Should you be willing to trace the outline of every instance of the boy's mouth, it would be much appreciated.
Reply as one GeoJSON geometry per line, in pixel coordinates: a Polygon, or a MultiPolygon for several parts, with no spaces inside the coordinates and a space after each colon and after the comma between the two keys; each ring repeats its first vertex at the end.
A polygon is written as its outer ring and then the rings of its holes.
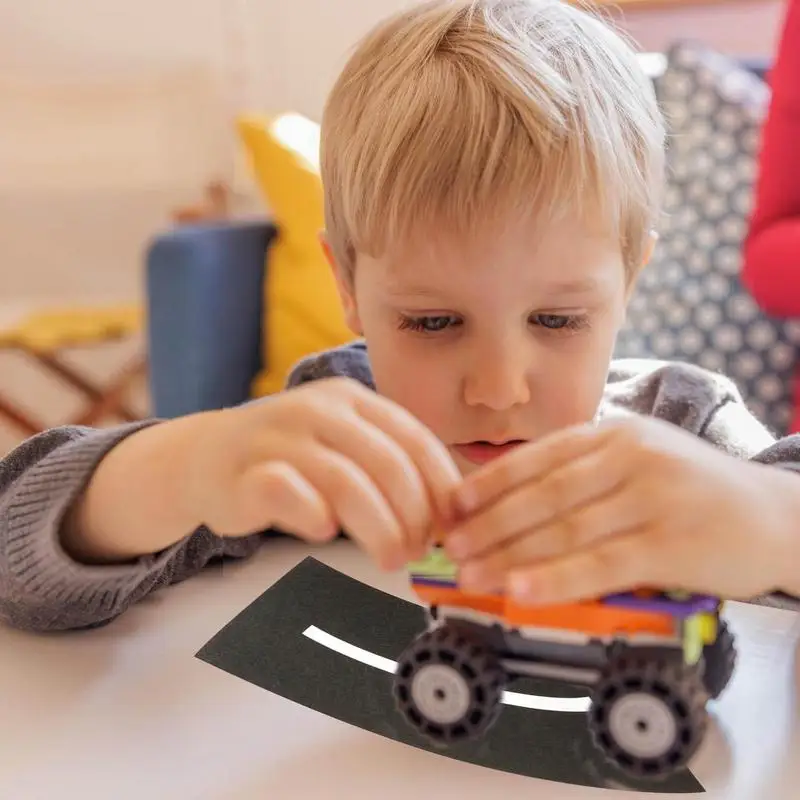
{"type": "Polygon", "coordinates": [[[503,455],[518,446],[525,443],[525,440],[519,439],[511,439],[503,441],[491,441],[481,440],[455,445],[454,448],[462,457],[471,462],[477,464],[483,464],[503,455]]]}

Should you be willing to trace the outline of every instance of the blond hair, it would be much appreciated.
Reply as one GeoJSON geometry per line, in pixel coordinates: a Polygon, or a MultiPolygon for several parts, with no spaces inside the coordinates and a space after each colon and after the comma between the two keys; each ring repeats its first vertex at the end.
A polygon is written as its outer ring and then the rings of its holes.
{"type": "Polygon", "coordinates": [[[635,271],[642,260],[659,209],[663,167],[664,127],[652,87],[629,44],[600,18],[559,0],[434,0],[403,11],[379,24],[358,44],[330,93],[322,119],[320,162],[325,190],[325,222],[334,257],[349,275],[359,252],[378,257],[394,246],[439,230],[460,238],[521,215],[540,217],[578,211],[596,222],[598,212],[607,230],[619,238],[627,267],[635,271]]]}

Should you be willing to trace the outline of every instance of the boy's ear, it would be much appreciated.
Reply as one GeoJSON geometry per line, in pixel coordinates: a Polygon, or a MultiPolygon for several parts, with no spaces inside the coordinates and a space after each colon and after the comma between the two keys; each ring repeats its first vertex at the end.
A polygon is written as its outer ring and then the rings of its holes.
{"type": "Polygon", "coordinates": [[[353,284],[351,276],[344,273],[335,256],[324,231],[319,234],[319,241],[332,270],[344,312],[346,325],[358,336],[362,336],[363,332],[358,313],[353,284]]]}

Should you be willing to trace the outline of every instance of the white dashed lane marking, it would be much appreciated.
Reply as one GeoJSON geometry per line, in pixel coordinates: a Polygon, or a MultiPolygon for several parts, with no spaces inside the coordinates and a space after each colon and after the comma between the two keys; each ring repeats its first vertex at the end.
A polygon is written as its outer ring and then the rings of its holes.
{"type": "MultiPolygon", "coordinates": [[[[395,672],[396,662],[347,642],[312,625],[303,631],[303,635],[320,645],[351,659],[391,674],[395,672]]],[[[542,696],[506,691],[503,695],[502,702],[507,705],[537,710],[570,713],[583,713],[587,711],[590,701],[589,697],[579,697],[567,698],[542,696]]]]}

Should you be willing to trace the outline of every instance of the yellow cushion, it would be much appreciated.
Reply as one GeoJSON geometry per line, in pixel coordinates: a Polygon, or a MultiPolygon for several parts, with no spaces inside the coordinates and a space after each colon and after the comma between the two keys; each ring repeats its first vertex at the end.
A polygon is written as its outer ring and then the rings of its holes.
{"type": "Polygon", "coordinates": [[[276,116],[248,115],[238,118],[238,129],[258,184],[278,229],[278,239],[269,250],[265,300],[264,349],[266,365],[253,383],[253,396],[262,396],[281,390],[292,366],[305,356],[352,340],[355,336],[346,325],[333,274],[319,240],[324,224],[323,193],[319,170],[319,125],[295,113],[276,116]]]}
{"type": "Polygon", "coordinates": [[[143,310],[137,305],[78,307],[32,311],[10,327],[0,329],[0,349],[19,349],[36,353],[53,353],[66,348],[98,344],[140,333],[143,320],[143,310]]]}

